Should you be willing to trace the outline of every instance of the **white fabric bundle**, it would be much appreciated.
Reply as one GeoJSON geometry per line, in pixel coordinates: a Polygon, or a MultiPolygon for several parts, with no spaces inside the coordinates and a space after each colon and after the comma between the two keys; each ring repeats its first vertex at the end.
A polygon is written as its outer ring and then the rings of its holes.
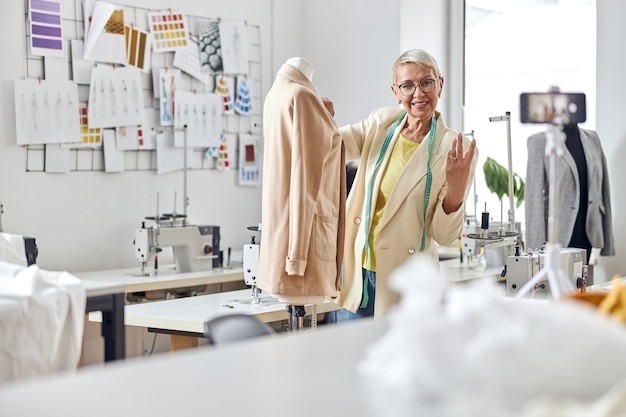
{"type": "Polygon", "coordinates": [[[85,290],[80,279],[66,272],[53,272],[40,270],[36,264],[28,267],[0,261],[0,384],[28,379],[60,371],[75,371],[80,357],[82,342],[86,300],[85,290]]]}
{"type": "Polygon", "coordinates": [[[415,257],[393,273],[391,285],[403,295],[401,301],[388,317],[389,331],[370,348],[358,370],[368,377],[365,382],[371,389],[373,406],[385,404],[384,413],[395,416],[416,415],[421,411],[430,416],[478,416],[482,417],[535,416],[543,415],[558,416],[557,408],[567,409],[568,416],[609,416],[626,415],[626,362],[622,359],[626,348],[626,328],[582,304],[564,301],[519,300],[505,297],[504,290],[493,280],[484,279],[468,284],[447,287],[436,266],[427,258],[415,257]],[[606,414],[607,409],[614,410],[614,414],[606,414]],[[594,407],[602,412],[593,414],[594,407]],[[600,403],[609,400],[611,405],[600,403]]]}

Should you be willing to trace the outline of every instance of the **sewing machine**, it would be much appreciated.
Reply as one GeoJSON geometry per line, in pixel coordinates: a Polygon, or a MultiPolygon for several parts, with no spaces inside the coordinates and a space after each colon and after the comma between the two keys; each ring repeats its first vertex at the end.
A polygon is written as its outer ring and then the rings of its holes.
{"type": "MultiPolygon", "coordinates": [[[[511,255],[507,259],[505,272],[506,274],[506,281],[507,295],[513,296],[531,279],[542,269],[545,267],[545,255],[542,251],[531,253],[511,255]]],[[[559,259],[559,267],[572,282],[577,289],[583,286],[592,285],[587,280],[588,267],[585,263],[586,257],[586,249],[570,248],[560,248],[559,259]]],[[[539,282],[534,290],[534,295],[541,297],[549,296],[551,293],[548,281],[546,276],[546,279],[539,282]]]]}
{"type": "Polygon", "coordinates": [[[220,238],[219,226],[204,225],[200,226],[192,225],[163,225],[157,224],[148,228],[142,222],[142,227],[137,229],[135,233],[134,246],[136,259],[142,262],[142,274],[148,262],[155,260],[155,270],[157,266],[158,254],[166,247],[172,247],[176,266],[178,272],[193,272],[207,270],[220,266],[220,250],[219,246],[220,238]]]}
{"type": "Polygon", "coordinates": [[[496,267],[504,267],[508,256],[512,255],[521,229],[521,223],[516,222],[516,233],[507,232],[509,225],[508,223],[490,223],[485,230],[482,225],[471,221],[465,221],[461,237],[461,247],[462,259],[466,260],[470,264],[483,260],[487,268],[496,267]]]}

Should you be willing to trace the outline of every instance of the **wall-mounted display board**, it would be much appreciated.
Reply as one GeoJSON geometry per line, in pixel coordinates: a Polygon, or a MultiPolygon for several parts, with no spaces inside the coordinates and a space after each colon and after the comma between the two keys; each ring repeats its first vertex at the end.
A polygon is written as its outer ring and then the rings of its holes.
{"type": "Polygon", "coordinates": [[[183,169],[185,161],[189,170],[238,169],[241,175],[240,185],[258,185],[262,110],[261,38],[260,27],[237,19],[222,19],[218,16],[195,16],[175,7],[156,10],[118,5],[112,2],[89,0],[25,0],[25,14],[27,54],[24,78],[15,81],[16,144],[24,147],[27,153],[26,168],[27,172],[59,172],[92,171],[115,172],[151,170],[159,174],[183,169]]]}

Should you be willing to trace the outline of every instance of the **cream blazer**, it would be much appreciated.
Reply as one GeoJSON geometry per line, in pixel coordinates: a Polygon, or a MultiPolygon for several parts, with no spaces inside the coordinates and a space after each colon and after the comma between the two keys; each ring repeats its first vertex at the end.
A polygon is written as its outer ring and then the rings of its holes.
{"type": "MultiPolygon", "coordinates": [[[[447,128],[440,113],[436,112],[437,126],[431,156],[432,185],[425,224],[423,220],[428,156],[428,137],[420,144],[400,175],[391,194],[378,228],[375,316],[384,316],[399,299],[399,294],[390,288],[388,281],[390,273],[410,257],[418,255],[421,244],[422,230],[426,228],[425,254],[438,263],[436,242],[443,245],[452,244],[460,237],[463,225],[465,208],[464,204],[454,213],[447,214],[443,211],[442,202],[447,190],[446,174],[447,153],[458,133],[447,128]]],[[[395,121],[404,113],[404,109],[387,107],[376,110],[364,121],[340,128],[345,143],[347,160],[360,159],[359,167],[347,201],[345,263],[345,284],[336,303],[355,313],[361,302],[363,283],[362,270],[363,250],[366,243],[365,229],[367,184],[372,174],[386,136],[395,121]]],[[[373,213],[383,173],[401,129],[396,129],[373,183],[371,203],[373,213]]],[[[473,177],[477,158],[476,151],[471,170],[473,177]]],[[[470,140],[464,139],[464,149],[469,149],[470,140]]],[[[415,279],[420,280],[420,273],[416,270],[415,279]]],[[[398,125],[403,126],[406,115],[398,125]]],[[[467,195],[471,181],[468,180],[467,195]]]]}
{"type": "Polygon", "coordinates": [[[309,79],[301,72],[292,66],[284,64],[279,70],[272,87],[265,98],[263,122],[264,138],[262,181],[262,223],[258,287],[267,292],[287,296],[326,296],[332,298],[338,297],[343,256],[346,194],[345,149],[337,126],[309,79]]]}

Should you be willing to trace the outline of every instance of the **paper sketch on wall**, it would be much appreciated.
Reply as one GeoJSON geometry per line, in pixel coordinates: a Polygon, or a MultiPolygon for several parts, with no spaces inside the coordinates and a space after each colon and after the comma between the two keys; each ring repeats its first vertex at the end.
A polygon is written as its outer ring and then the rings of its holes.
{"type": "Polygon", "coordinates": [[[89,97],[89,128],[99,128],[142,124],[144,113],[143,95],[141,91],[141,78],[140,71],[135,68],[129,67],[114,68],[113,66],[96,66],[92,71],[91,82],[89,97]]]}
{"type": "Polygon", "coordinates": [[[188,30],[187,31],[186,15],[181,11],[176,10],[174,11],[170,10],[154,11],[148,12],[149,29],[152,34],[153,40],[153,52],[161,52],[174,51],[178,49],[187,46],[188,30]]]}
{"type": "Polygon", "coordinates": [[[64,56],[64,45],[62,29],[62,10],[60,1],[50,0],[29,0],[29,17],[28,21],[30,26],[30,51],[31,55],[60,57],[64,56]]]}
{"type": "Polygon", "coordinates": [[[260,184],[260,135],[239,134],[239,185],[246,186],[256,186],[260,184]]]}
{"type": "Polygon", "coordinates": [[[223,109],[223,113],[227,115],[231,115],[235,114],[234,107],[233,93],[235,88],[235,82],[233,77],[219,75],[216,77],[215,88],[215,92],[220,95],[222,102],[223,109]]]}
{"type": "Polygon", "coordinates": [[[173,65],[201,82],[206,85],[209,81],[210,73],[202,71],[200,59],[200,45],[195,39],[190,38],[186,47],[177,49],[174,56],[173,65]]]}
{"type": "MultiPolygon", "coordinates": [[[[176,95],[175,102],[176,115],[174,119],[176,128],[182,128],[186,125],[187,147],[199,147],[204,148],[212,146],[219,146],[220,142],[220,135],[222,131],[222,112],[221,97],[216,94],[179,91],[176,95]]],[[[178,147],[184,147],[185,133],[177,131],[175,135],[175,145],[178,147]]]]}
{"type": "Polygon", "coordinates": [[[79,102],[79,109],[80,139],[80,142],[65,142],[61,144],[61,148],[98,148],[102,147],[103,139],[102,140],[103,133],[103,129],[97,128],[89,128],[88,115],[88,106],[86,102],[79,102]]]}
{"type": "Polygon", "coordinates": [[[149,33],[134,26],[125,25],[126,47],[126,64],[137,68],[145,72],[149,71],[151,67],[151,38],[149,33]]]}
{"type": "Polygon", "coordinates": [[[144,113],[144,123],[140,125],[124,126],[116,127],[115,145],[118,151],[137,150],[151,150],[156,149],[154,128],[155,124],[156,112],[151,108],[143,109],[144,113]]]}
{"type": "Polygon", "coordinates": [[[223,72],[231,74],[249,74],[249,40],[247,24],[241,20],[221,20],[219,23],[219,29],[223,66],[223,72]]]}
{"type": "Polygon", "coordinates": [[[121,64],[126,64],[126,41],[124,27],[124,11],[113,4],[101,1],[85,0],[84,6],[85,29],[83,59],[93,61],[121,64]]]}
{"type": "Polygon", "coordinates": [[[91,81],[91,72],[95,65],[94,61],[88,61],[83,59],[84,43],[82,40],[70,40],[72,69],[72,78],[75,83],[82,85],[89,85],[91,81]]]}
{"type": "Polygon", "coordinates": [[[77,85],[70,81],[42,81],[27,79],[25,80],[16,80],[14,84],[17,144],[33,144],[75,142],[80,141],[78,91],[77,85]]]}
{"type": "Polygon", "coordinates": [[[234,108],[237,113],[243,115],[249,115],[252,111],[252,107],[251,94],[249,85],[245,76],[237,76],[237,90],[234,108]]]}
{"type": "Polygon", "coordinates": [[[198,20],[197,25],[198,34],[200,45],[200,59],[202,71],[214,73],[223,72],[222,54],[219,27],[219,20],[198,20]]]}
{"type": "MultiPolygon", "coordinates": [[[[156,154],[157,158],[157,170],[158,174],[163,174],[184,169],[185,163],[184,148],[179,148],[174,145],[174,137],[173,132],[163,132],[156,135],[156,145],[157,149],[156,154]]],[[[187,167],[190,168],[193,154],[193,148],[187,148],[187,167]]]]}
{"type": "Polygon", "coordinates": [[[155,94],[158,94],[159,106],[160,119],[159,124],[162,126],[174,126],[175,106],[175,101],[178,88],[181,83],[181,71],[176,69],[170,69],[162,68],[152,73],[157,75],[153,82],[155,94]]]}

